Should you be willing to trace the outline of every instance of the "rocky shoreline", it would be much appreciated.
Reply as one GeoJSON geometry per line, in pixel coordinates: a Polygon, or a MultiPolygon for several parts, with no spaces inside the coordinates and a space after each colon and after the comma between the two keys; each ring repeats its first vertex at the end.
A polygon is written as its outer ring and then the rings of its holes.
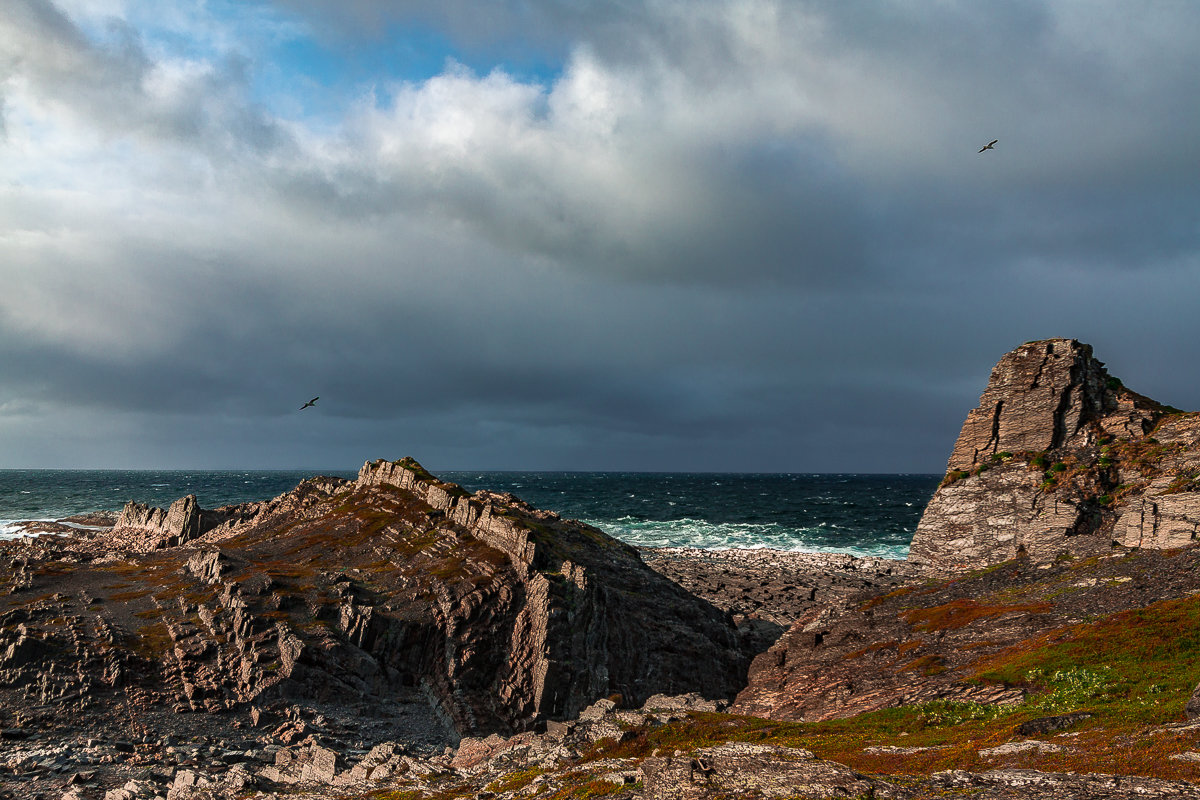
{"type": "Polygon", "coordinates": [[[829,553],[808,553],[762,549],[741,549],[704,550],[692,548],[648,548],[641,550],[642,560],[652,569],[732,615],[745,649],[754,654],[764,651],[801,617],[817,607],[846,605],[854,598],[892,589],[920,574],[920,568],[903,561],[829,553]]]}
{"type": "MultiPolygon", "coordinates": [[[[70,697],[46,697],[24,709],[0,709],[0,798],[104,798],[110,800],[231,796],[335,797],[392,785],[403,775],[403,786],[435,789],[428,776],[456,775],[481,791],[513,768],[514,750],[521,752],[523,769],[549,770],[556,765],[579,761],[580,753],[604,737],[620,740],[629,726],[680,722],[689,711],[716,712],[729,704],[692,695],[681,697],[656,696],[640,711],[624,711],[608,700],[592,706],[571,723],[549,723],[544,733],[455,741],[432,719],[417,731],[410,715],[389,720],[374,719],[357,726],[346,725],[345,714],[326,714],[314,703],[252,707],[249,714],[185,714],[130,707],[124,719],[93,720],[80,726],[54,712],[70,697]]],[[[818,604],[843,604],[866,593],[895,587],[916,572],[904,562],[846,556],[761,550],[711,551],[669,548],[641,550],[642,559],[655,571],[732,615],[742,640],[752,653],[764,651],[792,622],[818,604]]],[[[117,516],[101,513],[27,525],[39,538],[6,543],[9,554],[31,560],[34,552],[70,542],[105,539],[117,516]]],[[[626,791],[626,784],[644,786],[638,759],[598,777],[626,791]]],[[[20,642],[10,644],[1,663],[10,668],[19,660],[20,642]]]]}
{"type": "MultiPolygon", "coordinates": [[[[353,718],[345,709],[308,702],[253,704],[247,712],[189,713],[139,706],[129,687],[123,716],[103,720],[59,714],[63,696],[0,710],[0,798],[94,800],[211,800],[218,798],[472,798],[495,800],[611,797],[620,800],[700,800],[716,794],[742,797],[1053,798],[1200,797],[1196,783],[1145,776],[1033,770],[1019,766],[1031,755],[1048,758],[1074,747],[1071,730],[1089,715],[1037,719],[1018,727],[1026,732],[1000,747],[977,745],[976,761],[991,768],[934,770],[921,774],[853,768],[796,745],[791,734],[767,736],[744,710],[697,694],[653,696],[636,708],[623,708],[620,699],[596,701],[576,716],[515,735],[447,738],[434,719],[420,731],[410,716],[353,718]]],[[[805,658],[819,657],[835,640],[869,642],[856,633],[846,637],[866,606],[876,615],[922,585],[935,608],[1020,587],[1074,585],[1079,595],[1065,613],[1078,615],[1102,601],[1130,608],[1200,590],[1194,579],[1200,552],[1189,550],[1143,566],[1126,550],[1096,565],[1065,564],[1042,570],[1037,565],[938,582],[907,562],[773,551],[707,551],[671,549],[641,551],[645,563],[740,619],[741,638],[755,647],[770,645],[767,624],[792,631],[755,662],[777,663],[772,653],[795,647],[807,620],[821,619],[827,644],[805,658]]],[[[940,747],[910,746],[892,736],[860,747],[863,759],[896,764],[927,757],[940,747]]],[[[1161,729],[1185,743],[1175,762],[1200,761],[1200,723],[1186,720],[1161,729]]],[[[1021,627],[1001,615],[999,624],[947,642],[960,653],[1021,627]]],[[[2,663],[10,668],[21,647],[9,645],[2,663]]],[[[1011,698],[991,697],[985,703],[1020,703],[1023,692],[1011,698]]],[[[887,675],[887,662],[875,662],[869,670],[887,675]]],[[[846,662],[836,646],[823,657],[846,662]]],[[[1042,623],[1029,622],[1033,635],[1042,623]]]]}
{"type": "Polygon", "coordinates": [[[620,710],[607,700],[596,702],[573,721],[551,725],[546,732],[468,739],[436,756],[416,755],[404,741],[383,741],[367,749],[341,747],[316,728],[294,744],[262,743],[265,737],[223,740],[204,737],[183,741],[170,737],[138,742],[81,740],[50,744],[6,738],[0,794],[4,798],[74,800],[211,800],[235,797],[259,800],[440,797],[509,800],[525,797],[607,797],[616,800],[681,800],[714,796],[827,798],[847,797],[908,798],[969,797],[984,800],[1021,797],[1048,800],[1116,800],[1120,798],[1200,798],[1200,789],[1193,783],[1149,777],[1059,773],[999,767],[982,771],[948,770],[924,776],[876,777],[825,759],[804,748],[735,740],[691,749],[631,754],[646,736],[685,731],[701,718],[709,725],[722,717],[718,703],[692,696],[654,696],[639,710],[620,710]]]}
{"type": "MultiPolygon", "coordinates": [[[[1024,739],[979,755],[994,768],[884,777],[821,758],[808,749],[767,739],[744,717],[729,715],[729,702],[693,695],[656,695],[635,709],[622,708],[618,700],[598,700],[571,720],[547,722],[543,729],[507,736],[440,738],[436,731],[401,731],[378,719],[354,725],[344,714],[311,702],[250,708],[250,713],[178,713],[131,707],[123,720],[73,720],[54,713],[57,702],[31,706],[26,720],[8,710],[0,719],[0,798],[86,800],[210,800],[228,797],[261,798],[481,798],[485,800],[611,796],[615,800],[699,800],[715,793],[741,797],[1052,798],[1200,797],[1200,788],[1190,782],[1149,777],[1077,774],[1004,766],[1022,753],[1061,750],[1070,738],[1024,739]],[[700,731],[719,726],[730,741],[713,744],[700,731]],[[677,743],[667,750],[653,744],[660,739],[677,743]]],[[[930,583],[917,567],[898,561],[772,551],[705,551],[674,548],[641,552],[646,563],[738,617],[788,628],[815,612],[851,614],[869,600],[930,583]]],[[[894,759],[918,758],[931,748],[884,744],[864,747],[862,752],[894,759]]],[[[1128,559],[1116,559],[1099,583],[1118,584],[1128,559]]],[[[1173,730],[1200,742],[1200,723],[1183,722],[1173,730]]],[[[1194,554],[1172,570],[1182,576],[1196,573],[1194,554]]],[[[1014,586],[1021,580],[993,572],[994,584],[1014,586]]],[[[1052,735],[1075,721],[1042,724],[1052,735]]],[[[1186,587],[1169,584],[1162,593],[1187,592],[1186,587]]],[[[982,584],[967,588],[970,595],[985,596],[982,584]]],[[[1028,574],[1040,579],[1049,573],[1034,568],[1028,574]]],[[[1081,596],[1081,608],[1094,602],[1081,596]]],[[[1167,574],[1161,564],[1150,571],[1167,574]]]]}
{"type": "Polygon", "coordinates": [[[769,551],[636,550],[591,527],[492,491],[469,492],[433,477],[413,460],[367,462],[354,481],[316,476],[271,501],[203,510],[191,495],[160,509],[130,503],[116,520],[98,514],[27,526],[39,537],[0,542],[0,800],[199,800],[294,797],[393,800],[747,800],[829,797],[1089,799],[1200,797],[1200,414],[1182,412],[1126,390],[1078,341],[1028,342],[1002,359],[958,440],[945,479],[923,515],[907,562],[769,551]]]}

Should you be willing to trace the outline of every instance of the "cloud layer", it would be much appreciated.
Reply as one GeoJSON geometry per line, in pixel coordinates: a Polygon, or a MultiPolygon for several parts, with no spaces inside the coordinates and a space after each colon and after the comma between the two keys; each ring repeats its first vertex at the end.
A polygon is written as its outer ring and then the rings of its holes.
{"type": "Polygon", "coordinates": [[[1054,2],[843,5],[785,2],[496,3],[487,5],[377,2],[150,4],[126,0],[10,0],[0,24],[0,445],[6,466],[352,466],[369,458],[414,455],[436,468],[708,469],[827,471],[940,471],[956,430],[1000,354],[1027,339],[1070,335],[1090,342],[1126,384],[1178,406],[1200,408],[1200,387],[1188,377],[1197,358],[1200,131],[1200,10],[1188,5],[1054,2]],[[435,71],[414,75],[402,57],[422,42],[446,49],[435,71]],[[320,407],[295,413],[313,393],[320,407]]]}

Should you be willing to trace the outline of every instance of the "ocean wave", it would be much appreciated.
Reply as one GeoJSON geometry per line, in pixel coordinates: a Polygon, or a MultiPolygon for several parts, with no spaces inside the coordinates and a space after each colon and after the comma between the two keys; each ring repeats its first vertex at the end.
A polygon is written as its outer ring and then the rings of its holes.
{"type": "MultiPolygon", "coordinates": [[[[35,520],[25,519],[0,519],[0,540],[8,540],[20,538],[28,535],[21,526],[21,523],[27,522],[35,520]]],[[[52,521],[48,518],[44,520],[37,520],[35,521],[52,521]]]]}
{"type": "Polygon", "coordinates": [[[886,534],[867,537],[838,532],[828,527],[792,528],[772,523],[717,523],[706,520],[686,518],[675,520],[644,520],[626,516],[612,520],[582,520],[635,547],[684,547],[712,550],[737,549],[770,549],[793,552],[840,553],[858,556],[869,556],[900,560],[906,558],[909,550],[908,537],[898,532],[891,542],[886,534]]]}

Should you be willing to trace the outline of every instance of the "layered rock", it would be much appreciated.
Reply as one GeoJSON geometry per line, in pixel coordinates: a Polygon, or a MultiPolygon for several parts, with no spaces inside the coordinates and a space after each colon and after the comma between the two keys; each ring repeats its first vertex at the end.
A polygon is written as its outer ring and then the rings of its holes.
{"type": "Polygon", "coordinates": [[[175,500],[166,511],[130,500],[123,509],[111,533],[112,540],[135,547],[143,551],[181,545],[198,538],[202,532],[201,510],[194,494],[175,500]]]}
{"type": "MultiPolygon", "coordinates": [[[[1097,431],[1091,424],[1117,408],[1116,395],[1103,364],[1094,358],[1091,347],[1073,340],[1058,339],[1026,343],[1003,357],[993,369],[979,406],[969,412],[949,460],[949,470],[966,470],[989,461],[999,452],[1038,452],[1093,444],[1097,431]]],[[[1145,415],[1136,426],[1140,435],[1144,435],[1152,422],[1152,415],[1145,415]]]]}
{"type": "Polygon", "coordinates": [[[993,370],[978,407],[970,411],[949,459],[947,476],[928,505],[915,534],[909,556],[912,562],[939,570],[960,570],[992,565],[1024,554],[1044,562],[1065,555],[1105,553],[1115,543],[1127,546],[1172,547],[1192,541],[1200,527],[1200,495],[1195,477],[1200,473],[1200,420],[1126,389],[1093,356],[1091,347],[1074,340],[1055,339],[1026,343],[1003,357],[993,370]]]}
{"type": "Polygon", "coordinates": [[[190,496],[165,511],[129,505],[111,536],[13,543],[4,584],[10,587],[10,605],[0,627],[0,706],[53,704],[103,720],[108,705],[136,710],[139,716],[190,712],[233,713],[288,736],[303,734],[303,724],[278,710],[299,701],[354,718],[362,731],[376,723],[431,748],[469,734],[526,730],[552,719],[567,719],[598,698],[614,694],[636,703],[655,693],[698,692],[709,697],[732,697],[744,681],[746,663],[729,616],[645,567],[636,551],[589,526],[532,508],[510,495],[467,491],[429,476],[415,461],[366,463],[355,481],[316,477],[274,500],[202,512],[190,496]]]}

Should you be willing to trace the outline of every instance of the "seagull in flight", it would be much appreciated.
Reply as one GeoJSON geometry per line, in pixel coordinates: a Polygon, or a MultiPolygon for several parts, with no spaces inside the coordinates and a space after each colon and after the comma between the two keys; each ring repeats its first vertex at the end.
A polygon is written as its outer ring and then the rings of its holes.
{"type": "Polygon", "coordinates": [[[319,399],[319,396],[313,398],[307,402],[302,406],[301,406],[300,410],[304,410],[304,409],[315,405],[316,401],[319,399]]]}
{"type": "Polygon", "coordinates": [[[998,139],[993,140],[978,151],[979,153],[983,153],[985,151],[994,149],[994,145],[998,142],[998,139]]]}

